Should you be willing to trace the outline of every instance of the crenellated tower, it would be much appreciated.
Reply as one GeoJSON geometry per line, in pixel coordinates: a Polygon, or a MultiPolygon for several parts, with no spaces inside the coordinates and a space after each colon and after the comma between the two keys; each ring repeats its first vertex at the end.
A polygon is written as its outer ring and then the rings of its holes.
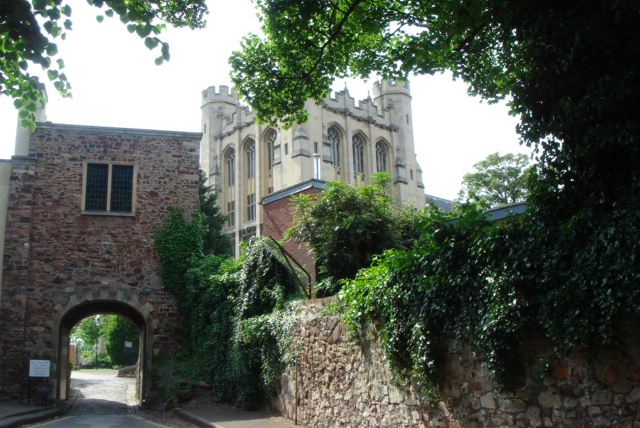
{"type": "Polygon", "coordinates": [[[239,100],[235,91],[224,85],[220,85],[217,91],[215,86],[208,87],[207,89],[202,91],[201,118],[201,130],[203,134],[200,152],[200,157],[201,169],[207,172],[210,185],[219,190],[223,187],[220,178],[220,162],[221,150],[219,137],[223,134],[225,130],[238,114],[241,109],[239,100]]]}
{"type": "Polygon", "coordinates": [[[409,80],[399,81],[389,79],[375,82],[373,89],[374,98],[373,102],[380,112],[388,116],[389,125],[396,131],[394,135],[395,157],[395,170],[393,176],[394,186],[398,192],[401,200],[407,200],[421,196],[414,191],[414,186],[405,186],[411,182],[417,182],[419,190],[423,194],[422,171],[417,161],[414,142],[412,107],[412,99],[409,80]]]}

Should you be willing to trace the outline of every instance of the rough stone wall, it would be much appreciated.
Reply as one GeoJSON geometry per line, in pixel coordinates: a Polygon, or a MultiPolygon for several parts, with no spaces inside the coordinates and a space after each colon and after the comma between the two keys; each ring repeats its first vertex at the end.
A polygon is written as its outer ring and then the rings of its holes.
{"type": "MultiPolygon", "coordinates": [[[[290,198],[292,197],[290,195],[270,202],[263,205],[263,228],[262,235],[269,236],[278,241],[282,241],[284,232],[292,225],[292,208],[290,198]]],[[[304,245],[300,245],[293,241],[288,241],[284,245],[285,250],[300,263],[311,276],[313,284],[315,283],[316,275],[315,262],[308,248],[304,245]]],[[[320,193],[323,190],[313,187],[311,187],[303,191],[295,194],[296,195],[302,193],[312,195],[320,193]]]]}
{"type": "Polygon", "coordinates": [[[157,276],[157,259],[153,245],[154,234],[172,206],[182,206],[187,213],[193,212],[198,202],[198,150],[200,134],[45,124],[39,124],[31,137],[29,157],[14,158],[9,192],[0,319],[0,398],[22,401],[25,397],[29,358],[52,360],[52,378],[57,366],[57,351],[61,317],[78,306],[98,302],[114,302],[132,308],[149,321],[148,333],[152,333],[150,354],[164,354],[173,350],[176,345],[174,330],[178,315],[173,296],[165,292],[157,276]],[[132,162],[137,166],[136,216],[81,215],[83,162],[132,162]]]}
{"type": "Polygon", "coordinates": [[[636,341],[626,343],[620,350],[603,353],[593,365],[587,366],[581,356],[573,355],[563,360],[551,359],[548,347],[533,342],[524,365],[527,369],[527,386],[512,395],[497,392],[487,371],[470,350],[451,345],[447,371],[439,400],[427,402],[416,393],[415,384],[399,388],[394,385],[388,364],[374,332],[369,332],[369,339],[359,343],[348,340],[343,322],[336,316],[319,316],[322,304],[311,302],[302,305],[298,322],[292,332],[292,346],[297,346],[297,362],[288,367],[281,381],[280,391],[273,404],[284,415],[300,424],[317,428],[342,427],[450,427],[482,428],[489,427],[603,427],[628,428],[640,426],[640,347],[636,341]]]}

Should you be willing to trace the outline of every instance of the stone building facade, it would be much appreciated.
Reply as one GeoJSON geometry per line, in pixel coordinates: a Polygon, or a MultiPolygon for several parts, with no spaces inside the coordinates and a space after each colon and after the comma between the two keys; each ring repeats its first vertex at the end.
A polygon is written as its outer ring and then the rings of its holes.
{"type": "Polygon", "coordinates": [[[256,114],[240,104],[236,94],[226,86],[210,87],[202,92],[202,120],[201,167],[205,171],[212,186],[220,191],[219,202],[222,211],[229,216],[225,232],[233,235],[237,253],[239,243],[252,236],[264,234],[266,203],[276,202],[270,196],[313,179],[321,181],[341,180],[350,183],[369,183],[373,173],[388,171],[392,178],[392,197],[399,202],[411,202],[418,208],[424,208],[425,200],[422,173],[415,154],[410,89],[409,83],[386,80],[374,84],[372,97],[356,103],[347,90],[336,93],[334,98],[327,98],[319,105],[309,101],[306,106],[310,116],[307,123],[295,125],[288,130],[261,125],[256,122],[256,114]]]}
{"type": "Polygon", "coordinates": [[[93,314],[110,313],[125,316],[141,330],[140,358],[142,367],[139,393],[143,400],[151,396],[150,367],[154,357],[171,353],[176,348],[175,329],[178,315],[173,296],[165,291],[157,275],[157,258],[153,245],[154,232],[164,221],[171,207],[180,205],[187,213],[194,212],[198,203],[198,172],[200,133],[191,133],[64,125],[40,122],[33,133],[24,130],[17,135],[16,155],[1,167],[7,200],[3,277],[0,289],[0,399],[23,401],[30,395],[29,385],[42,382],[50,388],[49,399],[65,399],[67,392],[69,330],[80,320],[93,314]],[[28,375],[33,360],[50,362],[50,377],[31,379],[28,375]]]}

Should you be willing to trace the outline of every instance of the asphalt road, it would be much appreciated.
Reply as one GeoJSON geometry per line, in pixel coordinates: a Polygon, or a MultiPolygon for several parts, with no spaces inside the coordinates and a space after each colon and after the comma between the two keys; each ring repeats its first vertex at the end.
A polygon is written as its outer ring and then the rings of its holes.
{"type": "Polygon", "coordinates": [[[78,397],[76,403],[67,416],[51,421],[34,425],[31,427],[64,428],[173,428],[173,426],[159,424],[146,419],[143,413],[138,409],[135,397],[135,379],[118,378],[115,370],[90,370],[85,371],[73,371],[71,385],[73,393],[78,397]]]}

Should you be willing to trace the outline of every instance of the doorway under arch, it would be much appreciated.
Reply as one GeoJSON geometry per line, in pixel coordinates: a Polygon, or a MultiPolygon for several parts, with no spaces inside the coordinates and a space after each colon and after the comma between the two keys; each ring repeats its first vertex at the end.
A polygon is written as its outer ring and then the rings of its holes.
{"type": "Polygon", "coordinates": [[[61,318],[58,328],[58,359],[59,363],[56,376],[57,380],[57,398],[66,401],[69,397],[69,379],[70,375],[69,364],[69,352],[70,332],[73,327],[83,319],[98,314],[109,314],[121,316],[129,320],[140,331],[138,362],[139,368],[136,383],[136,395],[140,404],[144,402],[145,396],[145,382],[148,376],[148,338],[152,335],[148,330],[150,323],[137,309],[125,303],[112,300],[95,300],[81,303],[69,309],[61,318]]]}

